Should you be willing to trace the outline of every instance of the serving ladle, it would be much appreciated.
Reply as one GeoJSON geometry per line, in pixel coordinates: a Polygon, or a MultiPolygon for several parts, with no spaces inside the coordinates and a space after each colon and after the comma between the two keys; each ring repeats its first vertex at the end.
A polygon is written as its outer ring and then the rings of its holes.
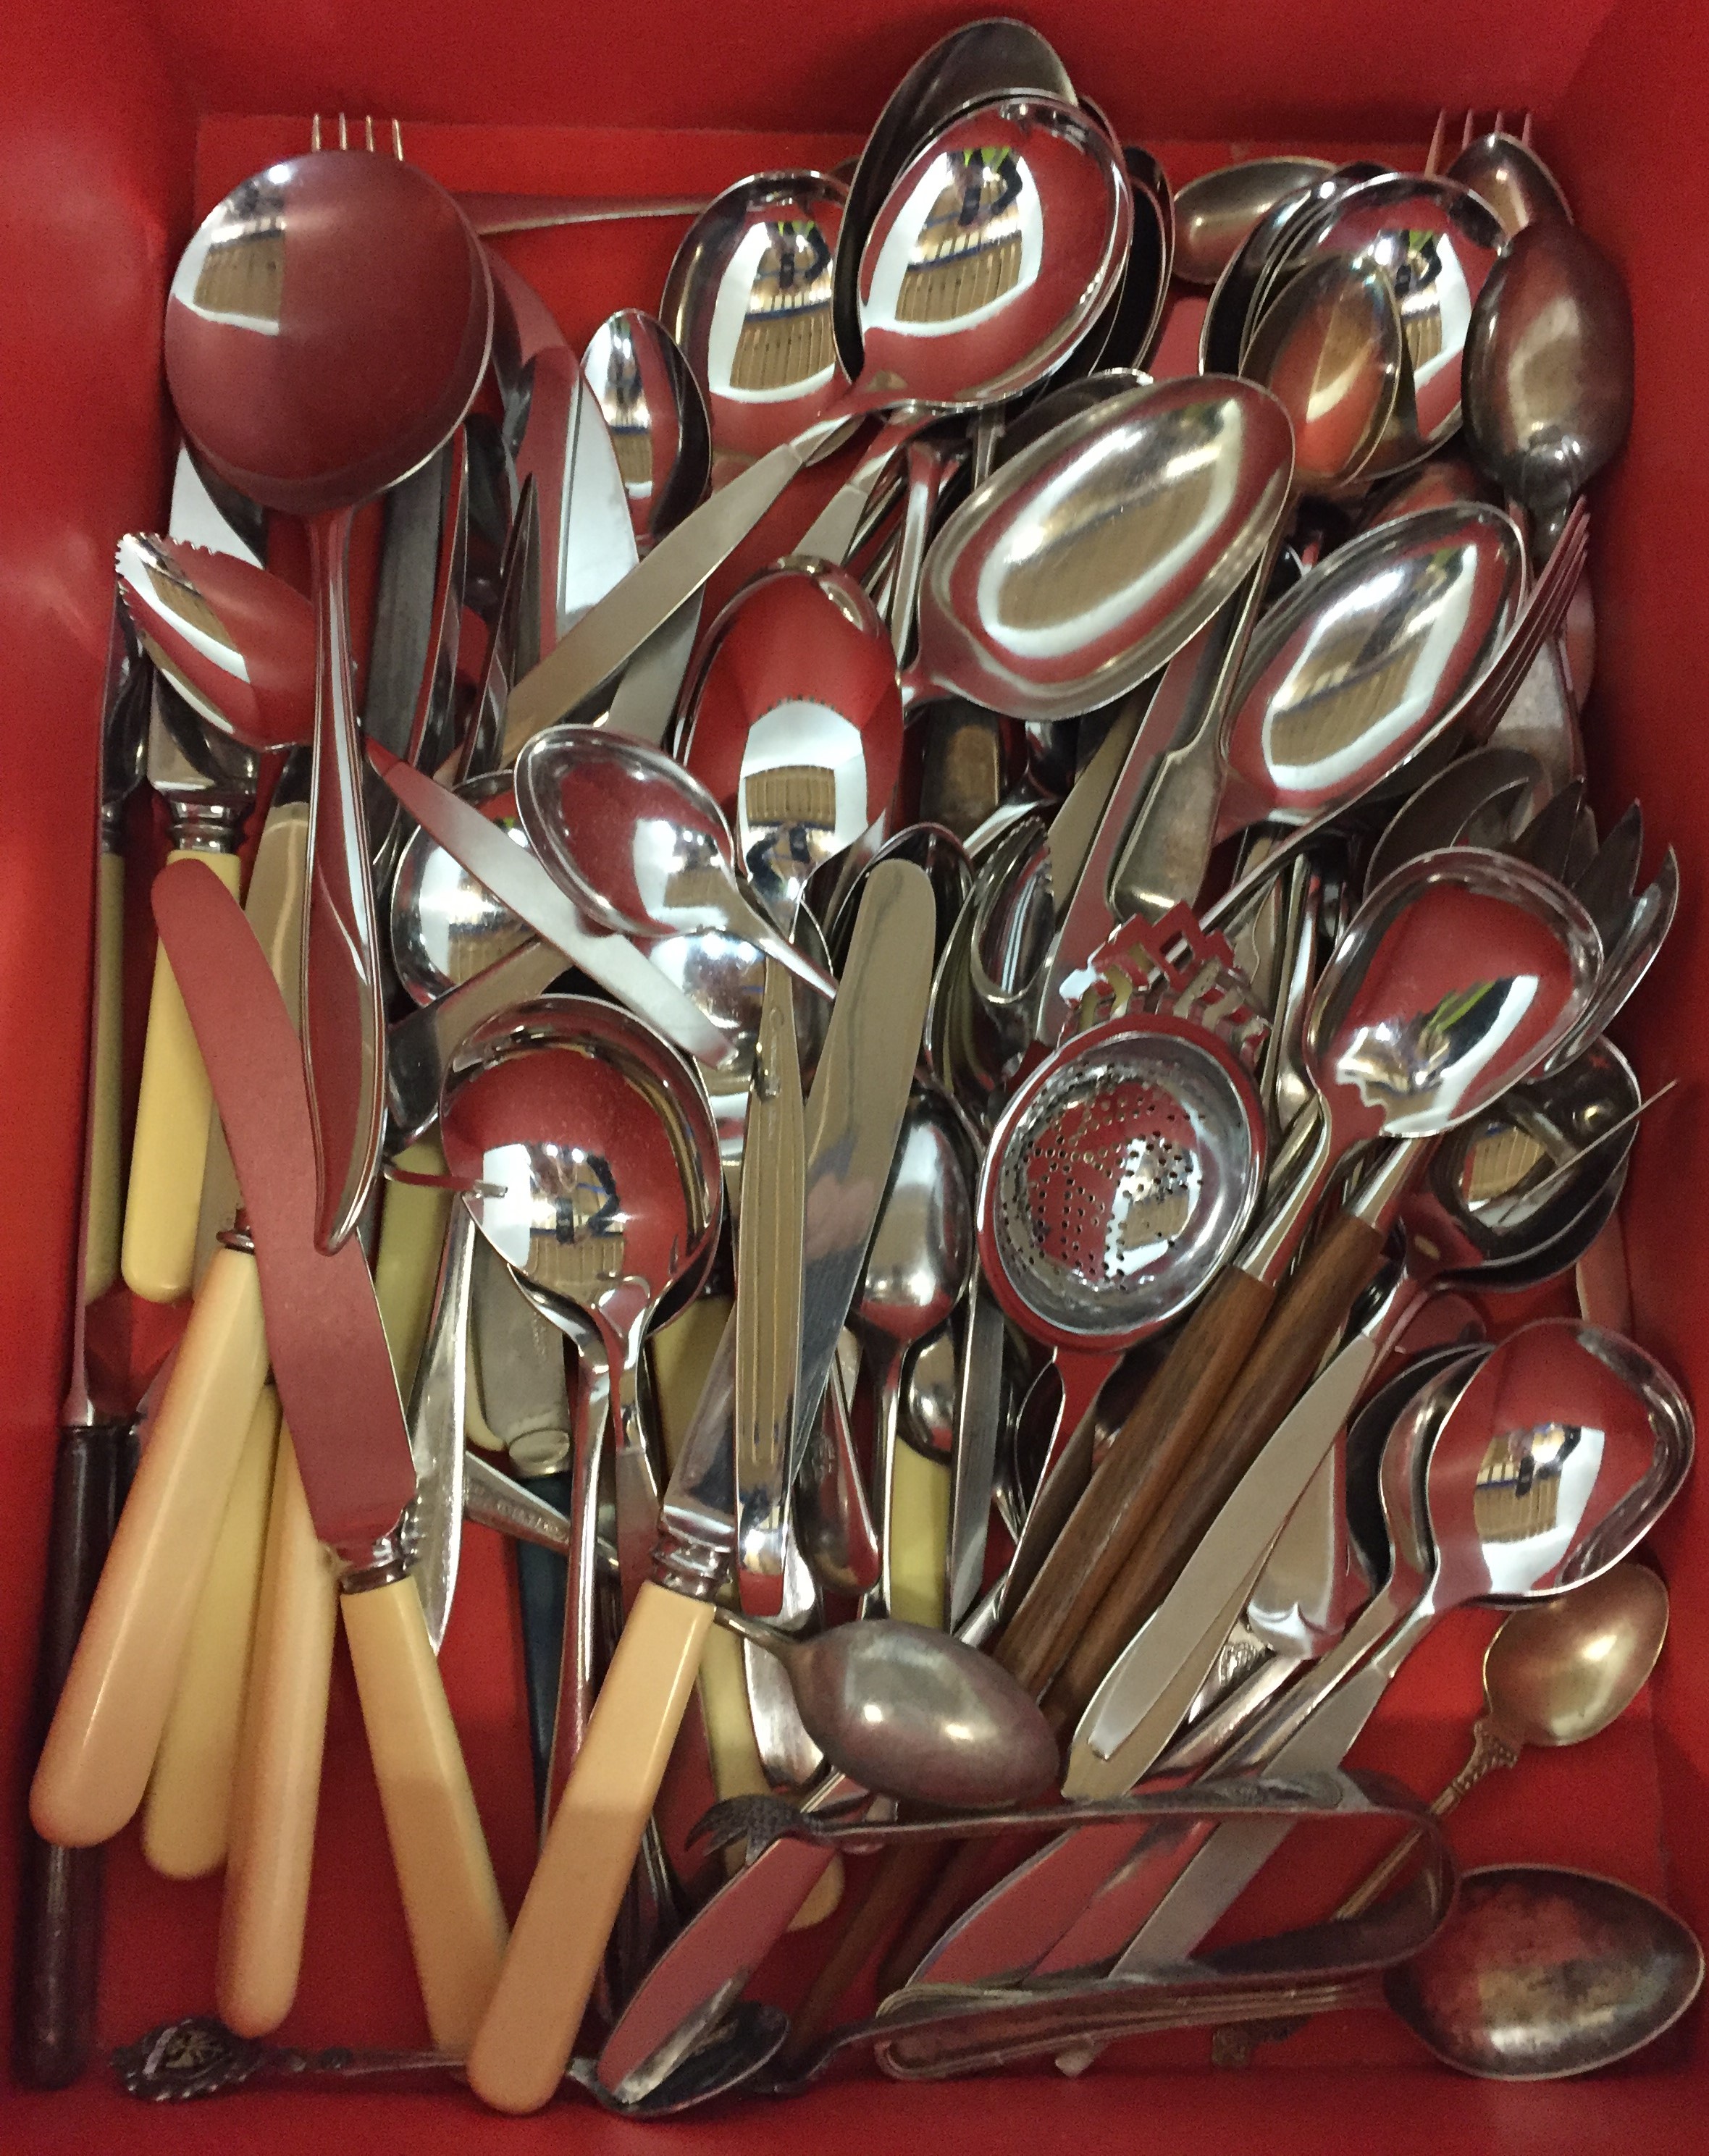
{"type": "Polygon", "coordinates": [[[184,430],[214,472],[264,506],[304,518],[309,533],[317,628],[316,751],[306,916],[302,1028],[319,1173],[318,1244],[333,1250],[353,1228],[378,1165],[384,1117],[384,1041],[378,921],[373,893],[351,675],[347,590],[349,533],[355,508],[425,462],[465,415],[486,365],[492,333],[492,290],[482,249],[451,198],[412,165],[358,151],[325,151],[273,163],[237,188],[204,219],[175,270],[167,302],[163,346],[167,377],[184,430]]]}
{"type": "Polygon", "coordinates": [[[1303,1068],[1326,1107],[1298,1177],[1197,1307],[1104,1460],[1008,1630],[1009,1666],[1042,1684],[1073,1654],[1064,1682],[1077,1713],[1320,1363],[1353,1299],[1376,1270],[1394,1204],[1423,1161],[1423,1142],[1474,1115],[1542,1061],[1575,1023],[1593,986],[1600,955],[1595,930],[1580,907],[1548,877],[1499,855],[1449,851],[1408,865],[1365,902],[1320,979],[1301,1034],[1303,1068]],[[1313,1208],[1350,1147],[1384,1134],[1408,1142],[1380,1155],[1378,1167],[1300,1270],[1271,1322],[1272,1305],[1313,1208]]]}
{"type": "Polygon", "coordinates": [[[836,982],[800,952],[744,894],[736,879],[734,839],[715,799],[687,769],[647,745],[595,729],[566,725],[548,729],[531,739],[517,762],[515,783],[521,822],[536,854],[564,890],[592,920],[631,934],[659,937],[718,931],[755,946],[829,998],[835,995],[836,982]]]}

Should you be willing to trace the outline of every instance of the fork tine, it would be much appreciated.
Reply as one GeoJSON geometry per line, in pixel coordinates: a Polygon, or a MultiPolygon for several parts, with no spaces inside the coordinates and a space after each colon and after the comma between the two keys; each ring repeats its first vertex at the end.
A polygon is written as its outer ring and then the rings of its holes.
{"type": "Polygon", "coordinates": [[[364,124],[365,137],[365,146],[368,152],[373,154],[375,149],[373,123],[372,114],[365,116],[364,124]]]}
{"type": "Polygon", "coordinates": [[[1444,140],[1448,118],[1446,109],[1439,110],[1423,168],[1425,177],[1435,177],[1439,168],[1439,160],[1444,140]]]}
{"type": "Polygon", "coordinates": [[[399,162],[404,162],[404,157],[400,121],[394,116],[390,124],[393,154],[399,162]]]}

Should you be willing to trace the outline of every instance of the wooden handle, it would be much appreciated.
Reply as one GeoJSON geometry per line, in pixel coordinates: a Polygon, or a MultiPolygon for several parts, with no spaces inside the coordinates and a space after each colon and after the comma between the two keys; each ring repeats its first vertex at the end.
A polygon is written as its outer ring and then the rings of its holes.
{"type": "Polygon", "coordinates": [[[143,1809],[142,1838],[145,1857],[153,1870],[170,1878],[204,1876],[224,1862],[228,1846],[233,1784],[260,1591],[279,1420],[278,1397],[267,1385],[256,1403],[190,1632],[143,1809]]]}
{"type": "Polygon", "coordinates": [[[1351,1306],[1377,1270],[1384,1245],[1382,1235],[1349,1213],[1335,1222],[1288,1285],[1264,1333],[1183,1471],[1147,1522],[1131,1555],[1080,1633],[1051,1689],[1050,1706],[1070,1723],[1076,1722],[1112,1663],[1171,1585],[1194,1548],[1262,1448],[1311,1379],[1341,1332],[1351,1306]]]}
{"type": "Polygon", "coordinates": [[[845,1922],[827,1958],[791,2017],[790,2032],[783,2056],[790,2064],[806,2057],[831,2023],[839,2001],[862,1969],[885,1935],[913,1907],[945,1860],[942,1846],[924,1844],[897,1849],[887,1858],[860,1900],[845,1911],[845,1922]]]}
{"type": "Polygon", "coordinates": [[[316,1538],[288,1431],[281,1429],[273,1479],[261,1589],[235,1780],[215,1983],[216,2002],[226,2024],[241,2036],[260,2037],[278,2026],[294,2000],[302,1954],[338,1597],[332,1556],[316,1538]]]}
{"type": "Polygon", "coordinates": [[[505,1917],[484,1835],[414,1583],[407,1577],[382,1587],[342,1596],[342,1608],[372,1760],[429,2027],[435,2046],[459,2056],[466,2051],[488,2004],[505,1951],[505,1917]]]}
{"type": "MultiPolygon", "coordinates": [[[[157,946],[133,1141],[122,1244],[122,1271],[126,1284],[142,1299],[165,1303],[184,1296],[192,1284],[202,1182],[212,1113],[212,1091],[186,1009],[163,947],[157,946]]],[[[167,864],[188,858],[202,861],[235,895],[241,868],[234,855],[176,852],[167,864]]]]}
{"type": "Polygon", "coordinates": [[[99,858],[88,1113],[90,1123],[86,1204],[88,1223],[84,1288],[85,1301],[92,1302],[110,1288],[118,1276],[123,1192],[122,1142],[122,1083],[123,923],[125,906],[125,865],[121,855],[103,851],[99,858]]]}
{"type": "Polygon", "coordinates": [[[106,1840],[127,1823],[141,1802],[167,1715],[184,1648],[268,1364],[258,1276],[254,1257],[222,1248],[196,1301],[90,1609],[31,1789],[31,1817],[44,1839],[74,1847],[106,1840]]]}
{"type": "Polygon", "coordinates": [[[1202,1301],[1119,1431],[993,1651],[996,1659],[1029,1691],[1040,1691],[1052,1678],[1128,1560],[1174,1482],[1195,1453],[1259,1335],[1272,1306],[1274,1290],[1243,1272],[1231,1269],[1202,1301]]]}
{"type": "Polygon", "coordinates": [[[893,1458],[889,1522],[891,1617],[942,1630],[945,1624],[946,1567],[952,1482],[950,1463],[928,1458],[898,1440],[893,1458]]]}
{"type": "Polygon", "coordinates": [[[711,1604],[672,1593],[651,1581],[643,1584],[625,1626],[570,1779],[554,1815],[491,2002],[467,2060],[470,2084],[495,2109],[519,2114],[537,2110],[554,2094],[569,2057],[713,1621],[711,1604]]]}
{"type": "MultiPolygon", "coordinates": [[[[28,2086],[53,2089],[69,2086],[85,2071],[93,2047],[99,1960],[102,1853],[99,1848],[67,1849],[51,1845],[25,1828],[19,1897],[13,2070],[28,2086]]],[[[45,1594],[40,1627],[37,1680],[38,1712],[44,1720],[63,1686],[113,1527],[124,1432],[116,1424],[69,1430],[61,1438],[56,1458],[45,1594]]]]}
{"type": "MultiPolygon", "coordinates": [[[[453,1196],[450,1191],[389,1180],[385,1185],[374,1273],[376,1295],[402,1398],[409,1400],[425,1337],[453,1196]]],[[[416,1173],[444,1174],[444,1157],[436,1138],[423,1139],[404,1149],[396,1164],[416,1173]]]]}

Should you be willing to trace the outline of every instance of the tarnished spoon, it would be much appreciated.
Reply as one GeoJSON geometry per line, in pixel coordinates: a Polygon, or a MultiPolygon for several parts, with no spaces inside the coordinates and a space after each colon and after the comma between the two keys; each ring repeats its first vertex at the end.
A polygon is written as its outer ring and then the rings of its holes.
{"type": "Polygon", "coordinates": [[[1174,274],[1184,285],[1212,288],[1256,227],[1283,201],[1329,174],[1333,168],[1326,161],[1308,157],[1281,156],[1253,160],[1217,169],[1183,185],[1175,197],[1176,235],[1174,274]]]}
{"type": "Polygon", "coordinates": [[[1509,240],[1530,223],[1556,217],[1572,222],[1570,208],[1556,177],[1525,141],[1499,130],[1467,142],[1448,167],[1448,177],[1471,188],[1493,210],[1509,240]]]}

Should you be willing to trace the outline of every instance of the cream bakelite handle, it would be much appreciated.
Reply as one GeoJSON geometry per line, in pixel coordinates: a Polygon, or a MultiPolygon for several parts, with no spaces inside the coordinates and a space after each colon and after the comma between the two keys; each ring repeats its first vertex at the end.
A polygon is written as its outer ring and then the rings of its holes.
{"type": "MultiPolygon", "coordinates": [[[[187,1011],[162,946],[157,948],[126,1199],[121,1262],[125,1282],[144,1300],[164,1303],[183,1297],[192,1286],[202,1183],[212,1111],[212,1092],[187,1011]]],[[[203,862],[235,896],[241,865],[234,855],[180,851],[169,855],[168,865],[187,858],[203,862]]]]}
{"type": "Polygon", "coordinates": [[[118,1277],[122,1209],[122,995],[125,865],[121,855],[102,851],[98,864],[95,933],[97,940],[93,988],[95,1006],[91,1039],[89,1111],[90,1125],[84,1296],[85,1301],[95,1301],[118,1277]]]}
{"type": "Polygon", "coordinates": [[[945,1625],[946,1584],[945,1568],[950,1525],[952,1475],[949,1462],[929,1459],[898,1439],[895,1453],[888,1533],[890,1537],[891,1617],[941,1630],[945,1625]]]}
{"type": "Polygon", "coordinates": [[[713,1613],[709,1605],[648,1582],[642,1585],[620,1639],[572,1775],[551,1823],[492,1996],[468,2058],[468,2078],[477,2096],[495,2109],[523,2114],[544,2106],[559,2086],[571,2051],[697,1669],[713,1613]]]}
{"type": "MultiPolygon", "coordinates": [[[[402,1398],[409,1401],[425,1337],[454,1193],[389,1180],[385,1184],[378,1241],[374,1265],[375,1291],[402,1398]]],[[[443,1175],[446,1166],[436,1137],[414,1142],[399,1155],[395,1164],[416,1173],[443,1175]]]]}
{"type": "Polygon", "coordinates": [[[437,2047],[460,2056],[466,2050],[492,1995],[506,1946],[506,1920],[468,1776],[428,1635],[421,1599],[414,1582],[406,1576],[378,1588],[343,1594],[341,1605],[414,1964],[433,2041],[437,2047]]]}
{"type": "Polygon", "coordinates": [[[240,2036],[259,2037],[278,2027],[295,1998],[303,1948],[338,1599],[333,1559],[315,1535],[288,1430],[281,1430],[274,1476],[261,1590],[234,1784],[215,1983],[216,2001],[224,2020],[240,2036]]]}
{"type": "Polygon", "coordinates": [[[193,1879],[217,1870],[227,1856],[234,1774],[250,1666],[279,1423],[278,1397],[268,1385],[256,1402],[207,1578],[198,1600],[144,1806],[141,1841],[151,1868],[167,1877],[193,1879]]]}
{"type": "Polygon", "coordinates": [[[222,1248],[193,1308],[92,1601],[31,1787],[31,1820],[44,1840],[75,1847],[106,1840],[126,1824],[142,1801],[171,1704],[187,1640],[268,1366],[257,1266],[251,1255],[222,1248]]]}

